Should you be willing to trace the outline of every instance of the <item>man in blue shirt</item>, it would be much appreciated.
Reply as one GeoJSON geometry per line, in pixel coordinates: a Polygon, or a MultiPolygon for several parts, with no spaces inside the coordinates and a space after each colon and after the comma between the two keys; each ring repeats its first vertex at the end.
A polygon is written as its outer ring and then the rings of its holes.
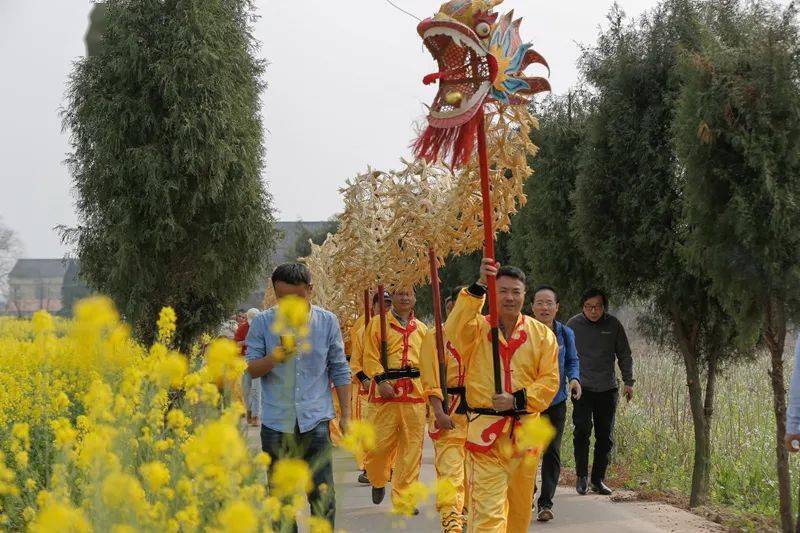
{"type": "Polygon", "coordinates": [[[569,327],[555,320],[559,307],[559,301],[555,289],[547,285],[541,285],[534,290],[532,309],[534,318],[551,328],[556,335],[559,347],[559,362],[560,384],[558,391],[549,408],[541,414],[549,418],[556,430],[556,434],[542,458],[542,485],[538,500],[537,521],[548,521],[554,518],[552,500],[559,480],[561,463],[560,456],[561,443],[566,417],[567,386],[573,398],[579,399],[581,395],[579,360],[573,332],[569,327]]]}
{"type": "MultiPolygon", "coordinates": [[[[315,306],[310,306],[308,350],[304,351],[301,342],[295,355],[279,363],[273,354],[276,348],[281,347],[281,338],[271,330],[276,314],[276,307],[263,311],[253,319],[246,341],[247,351],[248,371],[253,378],[261,377],[262,397],[262,423],[261,432],[262,450],[273,458],[273,463],[284,457],[292,456],[301,458],[309,464],[313,475],[313,489],[308,496],[312,514],[327,519],[333,526],[335,515],[335,500],[332,464],[332,450],[328,422],[335,417],[330,387],[332,381],[340,402],[341,412],[339,424],[343,432],[347,431],[350,418],[351,392],[351,372],[345,354],[339,322],[333,313],[315,306]],[[318,488],[323,484],[327,487],[322,491],[318,488]]],[[[273,272],[271,280],[278,300],[290,295],[299,296],[310,302],[312,291],[311,275],[307,267],[299,262],[279,265],[273,272]]]]}

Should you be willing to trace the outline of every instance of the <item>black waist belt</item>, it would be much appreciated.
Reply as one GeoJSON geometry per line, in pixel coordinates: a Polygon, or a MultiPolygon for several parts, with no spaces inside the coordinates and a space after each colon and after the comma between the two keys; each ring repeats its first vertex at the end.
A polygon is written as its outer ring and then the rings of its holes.
{"type": "Polygon", "coordinates": [[[377,384],[387,380],[392,380],[406,378],[420,378],[420,372],[419,368],[405,367],[398,369],[387,369],[384,373],[376,375],[374,378],[377,384]]]}
{"type": "Polygon", "coordinates": [[[447,392],[449,396],[455,395],[459,395],[460,399],[459,403],[456,407],[455,414],[463,415],[467,413],[468,409],[468,405],[466,399],[465,391],[465,387],[461,386],[462,387],[457,386],[455,387],[447,387],[447,392]]]}
{"type": "Polygon", "coordinates": [[[522,415],[527,413],[524,411],[517,411],[512,409],[504,411],[497,411],[493,409],[489,408],[477,408],[467,407],[468,411],[479,415],[502,416],[511,416],[517,418],[522,415]]]}

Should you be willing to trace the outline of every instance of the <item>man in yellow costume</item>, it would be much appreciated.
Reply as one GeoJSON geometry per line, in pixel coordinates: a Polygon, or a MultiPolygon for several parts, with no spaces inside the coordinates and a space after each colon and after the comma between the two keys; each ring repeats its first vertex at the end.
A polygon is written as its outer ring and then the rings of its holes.
{"type": "MultiPolygon", "coordinates": [[[[369,399],[370,380],[363,371],[363,360],[364,334],[367,326],[365,315],[360,315],[350,330],[350,340],[351,352],[350,363],[354,386],[356,392],[353,396],[353,405],[352,410],[354,419],[372,422],[370,415],[371,411],[369,399]]],[[[363,484],[370,484],[366,473],[364,457],[356,457],[357,465],[362,471],[358,477],[358,481],[363,484]]],[[[372,297],[371,312],[371,320],[379,320],[379,302],[380,294],[376,292],[372,297]]],[[[383,292],[384,304],[387,311],[391,309],[391,297],[388,292],[383,292]]]]}
{"type": "Polygon", "coordinates": [[[525,296],[525,274],[516,267],[506,266],[500,268],[493,260],[486,258],[482,261],[479,280],[461,293],[445,325],[445,333],[460,350],[465,367],[465,386],[469,420],[465,447],[470,498],[468,504],[468,531],[486,533],[522,532],[527,530],[532,514],[531,505],[539,450],[519,449],[516,445],[515,432],[523,422],[532,417],[536,417],[549,406],[559,387],[558,347],[556,337],[547,327],[530,317],[521,314],[525,296]],[[488,276],[495,276],[499,311],[499,347],[502,393],[495,393],[491,332],[488,318],[481,315],[488,276]]]}
{"type": "Polygon", "coordinates": [[[448,479],[455,489],[454,494],[444,491],[438,491],[436,504],[441,520],[442,532],[461,532],[463,528],[463,512],[465,500],[465,444],[467,433],[466,403],[464,399],[465,368],[459,350],[450,339],[444,337],[448,400],[448,407],[443,406],[443,397],[441,385],[435,332],[432,328],[424,338],[421,351],[421,378],[425,396],[431,406],[428,427],[429,435],[434,443],[435,456],[434,463],[438,480],[448,479]]]}
{"type": "Polygon", "coordinates": [[[371,381],[370,389],[371,417],[377,436],[375,448],[367,454],[365,462],[367,476],[372,484],[372,501],[376,504],[382,503],[385,493],[385,484],[392,478],[392,501],[397,504],[404,490],[419,478],[425,422],[425,402],[420,378],[419,357],[422,341],[427,331],[427,326],[414,318],[415,293],[411,288],[398,288],[392,294],[392,309],[386,316],[386,339],[385,366],[382,362],[381,349],[381,319],[377,317],[370,321],[364,336],[363,371],[371,381]],[[393,475],[390,465],[396,455],[393,475]]]}

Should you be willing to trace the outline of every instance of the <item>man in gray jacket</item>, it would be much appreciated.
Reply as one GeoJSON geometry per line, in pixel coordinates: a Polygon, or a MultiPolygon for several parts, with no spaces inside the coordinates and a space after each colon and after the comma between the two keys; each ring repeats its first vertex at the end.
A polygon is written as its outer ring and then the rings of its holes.
{"type": "Polygon", "coordinates": [[[582,297],[583,312],[571,318],[566,325],[574,331],[577,350],[580,355],[580,377],[583,393],[579,400],[573,400],[574,447],[577,479],[575,488],[579,494],[586,494],[591,482],[591,490],[607,496],[613,492],[604,482],[610,452],[613,446],[612,434],[618,398],[618,384],[614,364],[616,358],[624,384],[624,396],[629,402],[633,396],[633,363],[631,351],[625,331],[618,319],[606,312],[608,302],[605,293],[598,289],[589,289],[582,297]],[[591,476],[589,480],[588,460],[591,434],[593,425],[595,434],[594,455],[591,476]]]}

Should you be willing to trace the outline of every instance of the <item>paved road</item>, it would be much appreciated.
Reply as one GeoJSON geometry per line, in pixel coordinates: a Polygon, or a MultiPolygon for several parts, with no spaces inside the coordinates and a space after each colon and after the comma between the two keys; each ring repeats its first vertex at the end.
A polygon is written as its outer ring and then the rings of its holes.
{"type": "MultiPolygon", "coordinates": [[[[548,523],[532,522],[529,531],[553,533],[588,531],[595,533],[674,533],[717,532],[725,531],[722,527],[682,510],[665,504],[649,502],[612,502],[609,498],[596,495],[579,496],[571,487],[559,487],[555,500],[556,519],[548,523]]],[[[393,529],[410,532],[439,532],[439,523],[432,500],[420,506],[421,514],[415,517],[398,517],[391,514],[390,486],[383,504],[377,506],[371,503],[370,488],[356,482],[358,472],[351,456],[342,450],[336,450],[334,458],[334,471],[337,500],[337,512],[336,529],[354,533],[372,533],[389,531],[393,529]]],[[[426,439],[420,480],[428,484],[434,481],[433,450],[430,440],[426,439]]],[[[253,429],[248,437],[253,446],[258,446],[258,433],[253,429]]]]}

